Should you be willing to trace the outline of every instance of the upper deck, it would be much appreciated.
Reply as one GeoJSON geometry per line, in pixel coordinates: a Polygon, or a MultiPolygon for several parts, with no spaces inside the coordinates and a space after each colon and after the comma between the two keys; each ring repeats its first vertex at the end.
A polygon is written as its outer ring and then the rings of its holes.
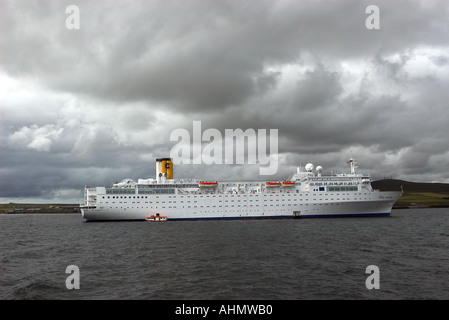
{"type": "Polygon", "coordinates": [[[132,179],[125,179],[119,182],[115,183],[110,187],[85,187],[85,198],[93,201],[97,195],[171,195],[175,194],[186,195],[190,194],[194,195],[205,194],[245,194],[278,193],[341,192],[373,191],[371,184],[371,177],[368,175],[356,173],[354,161],[352,159],[347,163],[351,163],[351,173],[325,175],[321,175],[322,167],[318,166],[315,173],[313,171],[313,165],[309,164],[305,166],[306,171],[301,171],[300,167],[288,180],[272,181],[202,181],[195,179],[168,179],[167,175],[162,175],[159,173],[156,179],[139,179],[137,182],[132,179]]]}

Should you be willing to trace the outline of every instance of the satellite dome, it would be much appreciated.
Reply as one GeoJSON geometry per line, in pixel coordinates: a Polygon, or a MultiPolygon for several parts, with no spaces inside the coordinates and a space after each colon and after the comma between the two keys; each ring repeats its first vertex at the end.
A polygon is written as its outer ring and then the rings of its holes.
{"type": "Polygon", "coordinates": [[[316,171],[320,173],[323,169],[323,167],[321,166],[317,166],[316,169],[316,171]]]}
{"type": "Polygon", "coordinates": [[[312,163],[308,163],[308,165],[307,163],[305,167],[306,171],[307,171],[309,172],[313,170],[314,167],[312,163]]]}

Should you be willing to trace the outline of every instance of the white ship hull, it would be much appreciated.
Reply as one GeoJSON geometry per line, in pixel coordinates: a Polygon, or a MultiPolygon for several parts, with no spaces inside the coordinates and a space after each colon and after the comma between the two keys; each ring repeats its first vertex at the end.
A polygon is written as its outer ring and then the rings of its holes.
{"type": "MultiPolygon", "coordinates": [[[[162,205],[158,206],[145,204],[143,200],[135,203],[122,203],[116,206],[99,205],[94,208],[81,208],[83,218],[90,221],[109,220],[144,220],[149,215],[158,213],[163,216],[167,216],[167,220],[236,219],[299,218],[338,217],[363,216],[389,216],[393,205],[400,196],[401,192],[375,192],[362,194],[356,199],[345,198],[345,200],[329,201],[327,195],[315,195],[313,200],[305,195],[291,194],[277,194],[279,198],[275,199],[276,194],[254,195],[234,195],[228,200],[230,204],[223,205],[226,198],[223,194],[206,200],[206,195],[198,196],[197,201],[205,204],[191,208],[195,206],[179,205],[174,206],[162,205]]],[[[176,199],[175,196],[163,196],[157,199],[167,203],[172,199],[176,199]]]]}
{"type": "Polygon", "coordinates": [[[82,217],[88,221],[125,220],[144,220],[151,215],[167,216],[167,220],[249,219],[300,218],[381,216],[389,216],[394,204],[403,192],[382,192],[371,188],[369,176],[353,173],[329,176],[314,175],[310,170],[301,173],[298,168],[298,173],[294,174],[290,180],[282,182],[199,182],[195,180],[154,179],[140,180],[137,184],[131,180],[123,181],[110,188],[102,187],[85,187],[85,203],[81,207],[82,217]]]}

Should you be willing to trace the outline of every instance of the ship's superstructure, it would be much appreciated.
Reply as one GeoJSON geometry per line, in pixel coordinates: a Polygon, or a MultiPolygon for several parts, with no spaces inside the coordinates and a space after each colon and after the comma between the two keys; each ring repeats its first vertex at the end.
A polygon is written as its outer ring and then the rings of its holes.
{"type": "Polygon", "coordinates": [[[357,173],[354,159],[349,160],[350,173],[342,174],[322,175],[323,168],[319,166],[315,167],[310,163],[305,166],[305,172],[298,167],[297,172],[285,181],[240,181],[236,182],[202,181],[194,179],[174,179],[172,158],[158,158],[156,162],[156,177],[152,179],[139,179],[137,182],[131,179],[125,179],[108,187],[84,187],[84,203],[81,207],[82,216],[87,220],[144,220],[149,216],[163,216],[170,220],[286,218],[363,216],[389,216],[393,205],[402,192],[382,192],[371,187],[371,176],[357,173]]]}

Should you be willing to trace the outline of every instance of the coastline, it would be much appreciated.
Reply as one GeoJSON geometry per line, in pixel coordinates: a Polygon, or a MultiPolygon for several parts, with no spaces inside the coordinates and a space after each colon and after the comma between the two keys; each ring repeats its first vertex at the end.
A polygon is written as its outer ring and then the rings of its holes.
{"type": "Polygon", "coordinates": [[[393,209],[395,210],[406,209],[420,209],[443,208],[449,208],[449,206],[444,205],[442,206],[393,206],[392,210],[393,209]]]}
{"type": "MultiPolygon", "coordinates": [[[[0,214],[81,214],[80,206],[76,204],[43,204],[21,203],[10,203],[8,204],[0,204],[0,214]]],[[[436,208],[449,208],[449,199],[446,203],[442,203],[440,199],[437,201],[429,203],[429,201],[425,201],[419,202],[419,200],[414,199],[414,201],[405,201],[400,198],[397,202],[392,209],[413,209],[436,208]]]]}
{"type": "Polygon", "coordinates": [[[46,204],[24,203],[10,203],[6,204],[2,203],[4,204],[0,204],[0,214],[81,214],[80,208],[78,204],[46,204]]]}
{"type": "MultiPolygon", "coordinates": [[[[409,209],[432,208],[449,208],[449,184],[439,183],[421,183],[390,179],[372,181],[373,188],[382,191],[396,191],[403,190],[404,192],[394,205],[392,209],[409,209]]],[[[11,202],[9,203],[0,203],[0,214],[57,214],[81,214],[79,203],[39,203],[11,202]]]]}
{"type": "Polygon", "coordinates": [[[400,209],[407,208],[405,209],[424,208],[445,208],[449,207],[449,196],[447,193],[431,192],[404,192],[404,194],[398,199],[392,209],[400,209]]]}

